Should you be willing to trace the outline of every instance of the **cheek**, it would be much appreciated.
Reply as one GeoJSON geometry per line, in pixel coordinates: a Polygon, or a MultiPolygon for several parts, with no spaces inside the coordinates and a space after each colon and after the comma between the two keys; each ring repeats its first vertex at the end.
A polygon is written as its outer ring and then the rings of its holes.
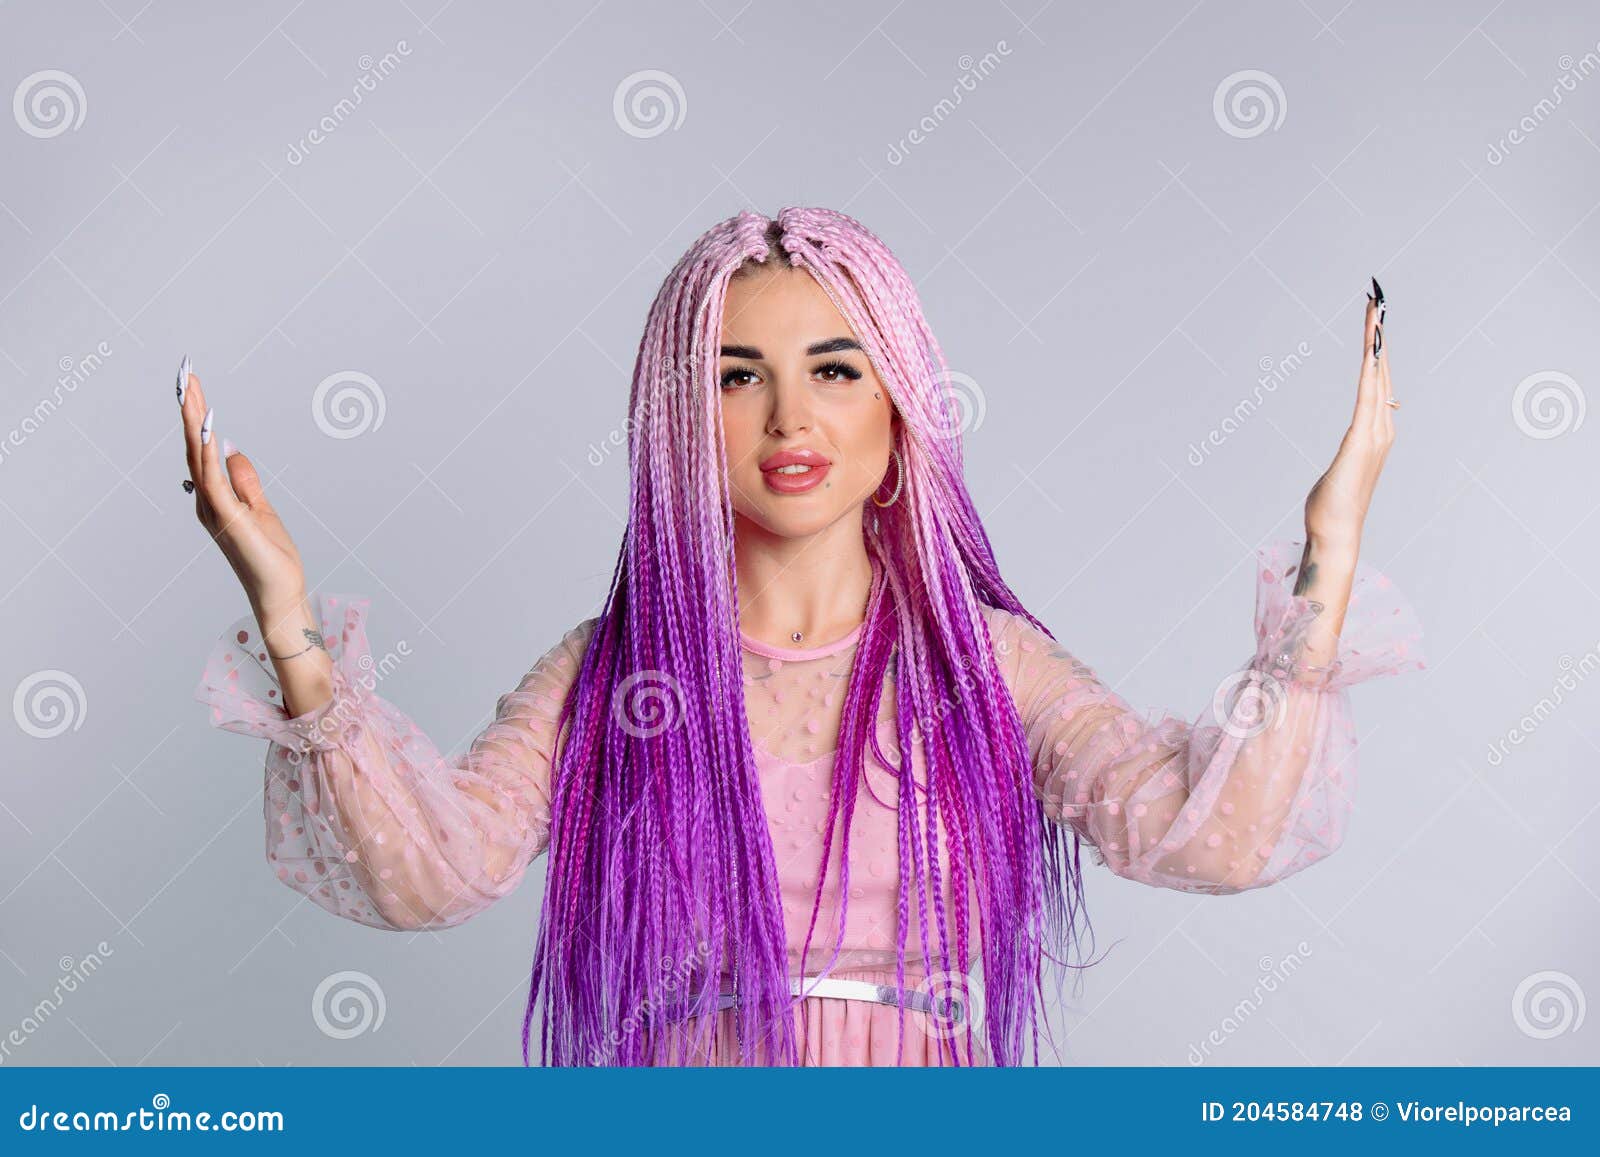
{"type": "Polygon", "coordinates": [[[749,457],[759,440],[760,433],[755,424],[739,405],[724,400],[721,410],[724,442],[730,466],[735,466],[749,457]]]}

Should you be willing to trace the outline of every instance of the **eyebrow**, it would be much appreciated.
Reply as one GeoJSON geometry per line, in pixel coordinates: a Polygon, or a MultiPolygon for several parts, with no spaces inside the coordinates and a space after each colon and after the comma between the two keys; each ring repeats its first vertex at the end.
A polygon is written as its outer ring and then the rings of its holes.
{"type": "MultiPolygon", "coordinates": [[[[814,343],[806,348],[806,355],[810,356],[854,350],[861,351],[861,347],[854,339],[846,337],[838,337],[814,343]]],[[[740,358],[751,360],[762,360],[763,356],[760,350],[754,346],[731,345],[722,345],[721,356],[740,358]]]]}

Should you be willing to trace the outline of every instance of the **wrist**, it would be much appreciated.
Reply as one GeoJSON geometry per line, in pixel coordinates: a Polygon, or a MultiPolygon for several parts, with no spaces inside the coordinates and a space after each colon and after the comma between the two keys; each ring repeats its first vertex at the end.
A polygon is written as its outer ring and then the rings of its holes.
{"type": "Polygon", "coordinates": [[[304,587],[288,591],[264,593],[250,596],[252,609],[264,630],[273,622],[297,622],[303,619],[308,622],[314,617],[304,587]]]}
{"type": "Polygon", "coordinates": [[[1322,564],[1348,563],[1353,566],[1359,556],[1360,544],[1359,536],[1319,534],[1307,528],[1305,540],[1307,555],[1322,564]]]}
{"type": "Polygon", "coordinates": [[[320,625],[305,596],[296,598],[284,597],[262,602],[254,608],[255,616],[268,651],[275,658],[302,652],[314,638],[319,638],[320,625]]]}

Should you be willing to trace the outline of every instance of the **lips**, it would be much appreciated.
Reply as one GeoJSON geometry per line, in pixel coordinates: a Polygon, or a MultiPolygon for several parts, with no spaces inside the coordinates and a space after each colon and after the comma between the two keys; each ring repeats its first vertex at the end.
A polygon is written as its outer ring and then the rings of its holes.
{"type": "Polygon", "coordinates": [[[796,449],[777,452],[762,461],[760,467],[767,489],[777,493],[793,494],[809,491],[821,483],[831,466],[829,459],[813,450],[796,449]]]}

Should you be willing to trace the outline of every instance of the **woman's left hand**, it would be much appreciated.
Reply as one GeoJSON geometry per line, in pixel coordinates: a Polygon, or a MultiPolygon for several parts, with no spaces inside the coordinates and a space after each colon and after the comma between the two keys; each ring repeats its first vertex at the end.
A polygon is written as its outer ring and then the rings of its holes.
{"type": "Polygon", "coordinates": [[[1358,550],[1367,510],[1394,437],[1394,409],[1386,400],[1393,398],[1389,375],[1387,343],[1383,334],[1384,300],[1375,278],[1365,314],[1361,367],[1354,416],[1331,466],[1313,487],[1306,502],[1305,518],[1308,541],[1352,553],[1358,550]]]}

